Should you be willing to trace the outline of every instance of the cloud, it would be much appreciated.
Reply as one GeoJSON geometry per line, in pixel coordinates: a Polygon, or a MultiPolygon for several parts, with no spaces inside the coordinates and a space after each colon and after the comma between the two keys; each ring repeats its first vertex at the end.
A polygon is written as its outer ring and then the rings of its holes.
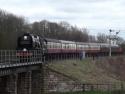
{"type": "Polygon", "coordinates": [[[0,0],[0,8],[15,14],[23,16],[22,15],[27,18],[30,22],[43,20],[44,19],[52,21],[67,21],[72,24],[74,25],[75,24],[81,27],[83,26],[91,29],[92,28],[104,28],[125,29],[125,21],[124,16],[125,18],[125,14],[124,9],[125,11],[125,5],[124,7],[125,1],[123,0],[0,0]]]}

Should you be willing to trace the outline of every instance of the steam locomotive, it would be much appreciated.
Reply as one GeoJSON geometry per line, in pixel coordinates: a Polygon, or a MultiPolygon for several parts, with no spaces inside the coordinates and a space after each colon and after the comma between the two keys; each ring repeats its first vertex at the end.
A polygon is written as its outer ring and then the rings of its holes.
{"type": "Polygon", "coordinates": [[[32,56],[34,54],[31,50],[35,50],[39,51],[40,50],[44,56],[45,55],[47,56],[45,57],[54,56],[59,55],[57,56],[64,55],[70,55],[75,54],[79,56],[83,53],[85,54],[85,57],[90,56],[104,56],[108,55],[109,51],[109,46],[111,46],[112,52],[112,54],[121,54],[122,52],[122,50],[118,45],[114,44],[109,45],[108,43],[90,43],[80,42],[68,41],[53,39],[43,38],[37,35],[32,34],[28,33],[26,33],[24,34],[18,38],[17,45],[17,49],[19,50],[18,55],[19,56],[32,56]],[[24,53],[30,50],[31,51],[30,53],[24,53]]]}

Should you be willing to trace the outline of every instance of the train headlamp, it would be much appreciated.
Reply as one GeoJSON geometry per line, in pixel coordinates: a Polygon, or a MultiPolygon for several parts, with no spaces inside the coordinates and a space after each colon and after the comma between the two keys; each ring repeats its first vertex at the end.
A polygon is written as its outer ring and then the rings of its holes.
{"type": "Polygon", "coordinates": [[[27,36],[24,36],[24,40],[27,40],[27,36]]]}
{"type": "Polygon", "coordinates": [[[23,51],[27,51],[26,47],[25,49],[24,47],[23,51]]]}

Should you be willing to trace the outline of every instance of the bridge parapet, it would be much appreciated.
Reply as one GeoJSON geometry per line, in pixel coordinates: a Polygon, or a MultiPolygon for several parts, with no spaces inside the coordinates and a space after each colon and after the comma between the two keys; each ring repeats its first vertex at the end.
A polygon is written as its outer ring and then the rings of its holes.
{"type": "Polygon", "coordinates": [[[0,90],[0,94],[37,94],[41,94],[42,90],[43,83],[42,79],[43,73],[42,74],[43,58],[43,54],[41,50],[32,50],[28,51],[12,50],[0,50],[0,85],[1,89],[0,90]]]}
{"type": "Polygon", "coordinates": [[[15,63],[21,63],[34,62],[39,61],[40,62],[44,60],[42,50],[32,50],[28,51],[14,50],[0,50],[0,65],[3,64],[9,64],[7,65],[15,63]]]}

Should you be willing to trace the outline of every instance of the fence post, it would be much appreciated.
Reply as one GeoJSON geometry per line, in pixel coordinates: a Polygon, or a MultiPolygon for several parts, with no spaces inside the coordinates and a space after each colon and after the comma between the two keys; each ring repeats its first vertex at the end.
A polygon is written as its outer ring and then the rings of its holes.
{"type": "Polygon", "coordinates": [[[123,93],[124,86],[123,85],[122,80],[121,82],[121,94],[123,93]]]}
{"type": "Polygon", "coordinates": [[[85,84],[82,84],[82,91],[85,92],[85,84]]]}

